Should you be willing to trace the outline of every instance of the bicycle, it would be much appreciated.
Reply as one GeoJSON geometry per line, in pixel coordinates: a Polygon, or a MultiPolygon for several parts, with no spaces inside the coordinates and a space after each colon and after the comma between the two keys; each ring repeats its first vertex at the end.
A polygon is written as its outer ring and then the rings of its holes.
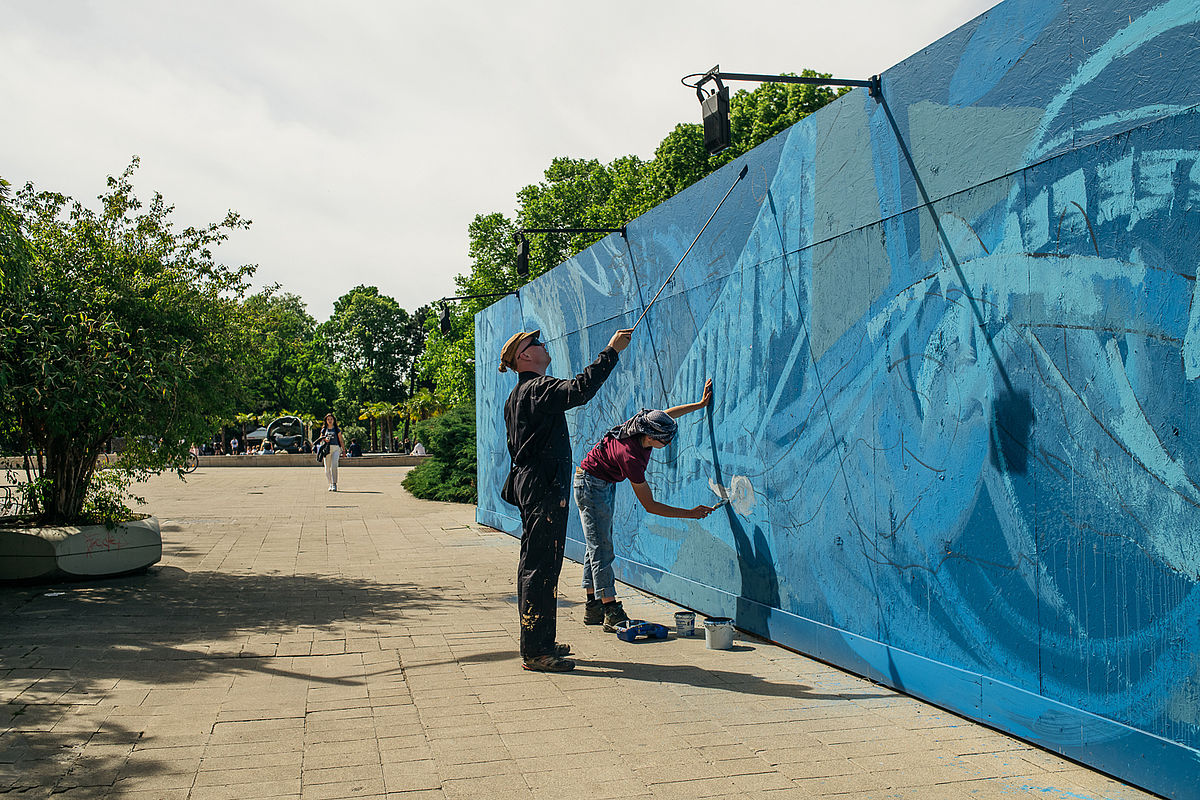
{"type": "Polygon", "coordinates": [[[18,516],[24,513],[25,507],[25,502],[18,485],[0,485],[0,517],[7,516],[18,516]]]}
{"type": "Polygon", "coordinates": [[[195,471],[199,465],[199,458],[196,453],[189,451],[184,458],[183,470],[185,474],[189,474],[195,471]]]}

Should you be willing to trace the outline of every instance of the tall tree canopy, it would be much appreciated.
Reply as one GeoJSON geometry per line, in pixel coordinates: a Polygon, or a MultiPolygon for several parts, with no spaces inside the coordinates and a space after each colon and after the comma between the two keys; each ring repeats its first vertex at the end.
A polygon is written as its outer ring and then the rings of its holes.
{"type": "Polygon", "coordinates": [[[376,286],[357,286],[337,299],[330,319],[318,327],[316,332],[330,360],[337,368],[338,397],[336,406],[341,417],[355,418],[369,402],[399,402],[406,399],[416,360],[424,344],[423,314],[427,313],[427,307],[412,314],[400,307],[396,300],[380,293],[376,286]]]}
{"type": "Polygon", "coordinates": [[[323,416],[337,397],[337,375],[335,366],[328,357],[328,347],[316,334],[317,326],[300,297],[282,291],[276,284],[246,298],[243,308],[251,336],[252,348],[246,388],[248,395],[247,407],[259,412],[286,409],[317,417],[323,416]]]}
{"type": "MultiPolygon", "coordinates": [[[[28,245],[21,230],[21,221],[19,216],[9,205],[10,184],[0,177],[0,300],[9,297],[19,287],[28,271],[31,255],[28,245]]],[[[0,391],[4,385],[0,383],[0,391]]]]}

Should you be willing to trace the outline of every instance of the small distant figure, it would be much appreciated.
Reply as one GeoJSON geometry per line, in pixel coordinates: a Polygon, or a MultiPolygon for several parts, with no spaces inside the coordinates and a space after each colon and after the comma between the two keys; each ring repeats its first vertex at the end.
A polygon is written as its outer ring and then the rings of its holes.
{"type": "Polygon", "coordinates": [[[237,455],[239,452],[239,447],[240,441],[235,437],[230,440],[230,453],[233,455],[237,455]]]}
{"type": "Polygon", "coordinates": [[[356,439],[352,439],[348,448],[348,457],[362,457],[362,451],[361,447],[356,439]]]}
{"type": "Polygon", "coordinates": [[[427,455],[426,449],[422,443],[418,440],[413,447],[412,454],[419,456],[423,456],[427,455]]]}
{"type": "Polygon", "coordinates": [[[312,447],[312,443],[306,439],[301,443],[301,453],[306,454],[311,454],[313,449],[312,447]]]}
{"type": "Polygon", "coordinates": [[[398,453],[400,449],[399,441],[394,436],[391,441],[391,452],[398,453]]]}
{"type": "Polygon", "coordinates": [[[337,464],[344,442],[342,434],[332,411],[325,416],[324,425],[321,429],[318,437],[321,443],[319,450],[325,450],[321,459],[324,463],[327,477],[329,483],[328,491],[337,492],[337,464]]]}
{"type": "Polygon", "coordinates": [[[261,454],[273,454],[274,446],[272,442],[266,439],[261,446],[261,454]]]}
{"type": "Polygon", "coordinates": [[[401,440],[399,452],[403,454],[411,454],[412,445],[411,441],[406,437],[401,440]]]}

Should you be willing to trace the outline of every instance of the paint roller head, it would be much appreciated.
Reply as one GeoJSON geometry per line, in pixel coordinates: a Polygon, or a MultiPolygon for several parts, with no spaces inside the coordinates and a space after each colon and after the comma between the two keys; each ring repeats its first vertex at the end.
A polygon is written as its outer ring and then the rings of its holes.
{"type": "Polygon", "coordinates": [[[748,173],[748,164],[743,166],[738,176],[738,180],[745,178],[748,173]]]}

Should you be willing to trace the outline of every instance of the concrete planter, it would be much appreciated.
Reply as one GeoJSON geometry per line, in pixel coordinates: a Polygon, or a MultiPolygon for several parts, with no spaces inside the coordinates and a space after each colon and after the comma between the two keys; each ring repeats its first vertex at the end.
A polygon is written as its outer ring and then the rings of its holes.
{"type": "Polygon", "coordinates": [[[160,526],[155,517],[124,523],[111,529],[101,525],[16,528],[0,528],[0,580],[24,580],[59,577],[99,577],[123,574],[143,569],[159,561],[162,554],[160,526]]]}

